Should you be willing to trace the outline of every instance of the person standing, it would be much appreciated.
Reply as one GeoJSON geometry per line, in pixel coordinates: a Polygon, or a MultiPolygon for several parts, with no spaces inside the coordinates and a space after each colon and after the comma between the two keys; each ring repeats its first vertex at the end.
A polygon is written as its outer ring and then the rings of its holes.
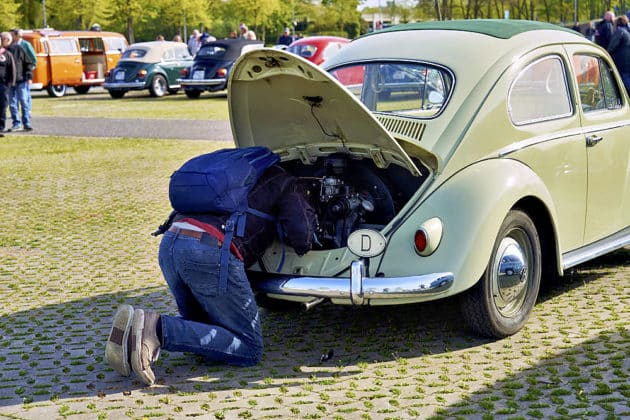
{"type": "Polygon", "coordinates": [[[224,237],[222,227],[228,224],[228,216],[214,213],[176,214],[170,227],[164,234],[159,250],[159,265],[177,304],[179,316],[173,316],[122,305],[115,314],[105,353],[105,360],[120,374],[127,376],[133,371],[144,384],[151,385],[156,381],[152,365],[158,358],[160,350],[188,352],[203,356],[212,361],[238,366],[252,366],[260,361],[263,351],[261,323],[254,294],[244,269],[254,264],[278,235],[278,222],[282,228],[285,244],[294,248],[298,255],[303,255],[311,249],[318,217],[304,195],[297,187],[295,178],[278,165],[273,165],[264,172],[248,194],[248,205],[259,213],[275,216],[275,221],[253,214],[248,214],[243,237],[233,236],[229,257],[224,263],[222,249],[224,237]],[[227,263],[227,283],[222,286],[220,272],[227,263]]]}
{"type": "Polygon", "coordinates": [[[610,11],[606,11],[604,15],[603,19],[597,23],[595,30],[595,43],[599,45],[605,49],[607,49],[612,35],[614,31],[614,27],[613,22],[615,18],[614,12],[610,11]]]}
{"type": "Polygon", "coordinates": [[[32,59],[23,47],[19,44],[19,38],[15,37],[12,43],[8,48],[13,56],[15,64],[15,85],[10,89],[9,96],[9,104],[12,120],[12,125],[9,131],[18,131],[22,129],[29,132],[33,129],[31,123],[31,103],[30,86],[33,76],[33,66],[32,59]],[[21,110],[21,119],[20,116],[20,108],[21,110]]]}
{"type": "Polygon", "coordinates": [[[285,27],[282,35],[278,37],[277,42],[278,45],[289,45],[293,42],[293,38],[290,34],[290,28],[286,27],[285,27]]]}
{"type": "Polygon", "coordinates": [[[194,29],[187,43],[189,52],[193,56],[195,56],[201,45],[200,34],[199,30],[195,29],[194,29]]]}
{"type": "Polygon", "coordinates": [[[16,72],[15,67],[15,63],[12,55],[8,49],[12,42],[12,35],[8,32],[2,32],[0,35],[0,136],[4,136],[3,132],[6,132],[6,111],[9,104],[9,91],[15,84],[15,76],[16,72]]]}
{"type": "Polygon", "coordinates": [[[240,37],[244,39],[253,40],[257,40],[256,35],[254,31],[253,30],[249,30],[247,26],[243,23],[240,23],[239,27],[240,33],[240,37]]]}
{"type": "Polygon", "coordinates": [[[621,15],[616,20],[616,28],[612,35],[608,46],[608,50],[620,74],[627,92],[630,94],[630,30],[628,26],[629,19],[625,15],[621,15]]]}

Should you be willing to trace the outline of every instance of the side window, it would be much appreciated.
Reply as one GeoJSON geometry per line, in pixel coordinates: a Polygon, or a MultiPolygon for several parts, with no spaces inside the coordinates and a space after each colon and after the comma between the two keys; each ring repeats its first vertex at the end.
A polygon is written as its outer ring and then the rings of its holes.
{"type": "Polygon", "coordinates": [[[124,52],[126,48],[125,49],[125,44],[123,40],[119,38],[105,38],[103,39],[107,47],[107,52],[124,52]]]}
{"type": "Polygon", "coordinates": [[[76,43],[74,39],[66,38],[59,38],[57,39],[49,39],[50,44],[52,53],[78,53],[79,51],[76,43]]]}
{"type": "Polygon", "coordinates": [[[165,50],[162,57],[164,61],[170,61],[174,60],[175,56],[173,49],[169,48],[170,49],[165,50]]]}
{"type": "Polygon", "coordinates": [[[538,60],[525,67],[515,79],[508,94],[508,111],[512,121],[515,125],[519,125],[569,116],[573,111],[563,62],[557,55],[538,60]]]}
{"type": "Polygon", "coordinates": [[[621,105],[621,95],[612,70],[609,65],[600,58],[595,56],[585,55],[573,55],[573,66],[576,76],[581,105],[583,111],[588,112],[607,109],[618,109],[621,105]]]}

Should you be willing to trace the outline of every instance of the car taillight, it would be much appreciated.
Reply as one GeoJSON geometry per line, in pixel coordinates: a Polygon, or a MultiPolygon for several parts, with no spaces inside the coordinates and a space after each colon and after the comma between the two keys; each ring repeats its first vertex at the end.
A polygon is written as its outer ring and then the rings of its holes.
{"type": "Polygon", "coordinates": [[[182,70],[181,68],[180,75],[183,77],[187,77],[189,72],[187,68],[183,68],[182,70]]]}
{"type": "Polygon", "coordinates": [[[414,235],[414,246],[417,253],[422,256],[429,256],[437,249],[441,241],[443,234],[443,225],[441,220],[437,217],[433,217],[433,218],[426,220],[417,230],[414,235]]]}
{"type": "Polygon", "coordinates": [[[111,73],[111,70],[107,70],[105,73],[105,78],[109,77],[111,73]]]}
{"type": "Polygon", "coordinates": [[[426,250],[427,242],[427,236],[425,231],[423,230],[417,230],[414,236],[414,244],[417,252],[422,255],[422,253],[426,250]]]}
{"type": "Polygon", "coordinates": [[[143,69],[138,72],[138,77],[143,78],[147,75],[147,70],[145,69],[143,69]]]}
{"type": "Polygon", "coordinates": [[[225,77],[227,74],[227,69],[225,68],[220,68],[217,72],[217,76],[220,77],[225,77]]]}

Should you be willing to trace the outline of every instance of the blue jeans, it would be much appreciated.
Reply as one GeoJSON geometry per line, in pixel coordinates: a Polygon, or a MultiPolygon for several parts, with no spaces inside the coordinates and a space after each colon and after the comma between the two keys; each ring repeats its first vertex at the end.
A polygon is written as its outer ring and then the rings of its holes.
{"type": "Polygon", "coordinates": [[[21,122],[24,127],[28,127],[31,126],[31,97],[29,83],[25,81],[16,84],[15,86],[11,88],[10,95],[10,111],[13,122],[13,126],[18,126],[21,122]],[[21,106],[22,117],[20,121],[19,110],[21,106]]]}
{"type": "Polygon", "coordinates": [[[249,366],[257,364],[261,359],[263,351],[263,341],[258,308],[242,262],[234,256],[230,254],[227,284],[227,292],[221,293],[219,289],[220,250],[216,240],[208,235],[204,235],[204,242],[199,239],[167,231],[162,239],[159,250],[159,263],[166,281],[176,301],[181,316],[161,315],[162,335],[162,349],[170,351],[189,352],[206,357],[211,360],[239,366],[249,366]]]}

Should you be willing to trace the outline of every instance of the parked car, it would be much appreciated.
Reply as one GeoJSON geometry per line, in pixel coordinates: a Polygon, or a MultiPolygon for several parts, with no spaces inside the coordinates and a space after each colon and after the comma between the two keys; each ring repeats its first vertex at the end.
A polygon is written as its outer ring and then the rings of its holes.
{"type": "Polygon", "coordinates": [[[186,44],[177,42],[163,41],[154,41],[133,44],[126,50],[118,64],[113,70],[109,72],[103,85],[112,98],[122,98],[129,90],[149,90],[151,96],[156,97],[164,96],[167,92],[171,94],[176,94],[180,87],[178,80],[181,70],[191,65],[193,61],[186,44]]]}
{"type": "Polygon", "coordinates": [[[322,63],[340,50],[350,42],[350,40],[346,38],[333,36],[312,36],[299,39],[290,44],[287,51],[300,56],[318,65],[322,63]]]}
{"type": "Polygon", "coordinates": [[[208,42],[201,46],[194,59],[192,66],[182,70],[181,75],[178,81],[189,98],[199,98],[202,92],[207,91],[213,92],[226,89],[229,72],[236,59],[246,52],[255,49],[259,49],[264,47],[263,41],[255,40],[238,39],[226,39],[208,42]]]}
{"type": "Polygon", "coordinates": [[[499,338],[514,334],[524,326],[535,304],[541,286],[576,265],[630,244],[630,105],[620,76],[607,52],[572,31],[551,24],[511,20],[470,20],[414,23],[379,31],[354,40],[320,67],[284,51],[269,48],[245,54],[232,69],[228,89],[231,124],[237,147],[264,145],[282,155],[282,166],[295,175],[318,213],[319,221],[314,249],[300,257],[278,241],[247,274],[260,297],[302,302],[308,307],[324,302],[353,305],[390,305],[429,301],[459,295],[464,319],[477,334],[499,338]],[[398,78],[384,76],[391,70],[405,73],[404,84],[387,96],[378,95],[398,78]],[[414,89],[414,79],[430,88],[414,89]]]}
{"type": "Polygon", "coordinates": [[[106,72],[115,67],[128,45],[126,38],[121,34],[113,32],[95,31],[58,31],[51,29],[23,31],[23,38],[32,45],[37,57],[37,65],[33,73],[32,90],[46,90],[51,97],[61,97],[65,95],[67,86],[72,86],[77,93],[86,94],[92,86],[100,86],[104,81],[106,72]]]}

